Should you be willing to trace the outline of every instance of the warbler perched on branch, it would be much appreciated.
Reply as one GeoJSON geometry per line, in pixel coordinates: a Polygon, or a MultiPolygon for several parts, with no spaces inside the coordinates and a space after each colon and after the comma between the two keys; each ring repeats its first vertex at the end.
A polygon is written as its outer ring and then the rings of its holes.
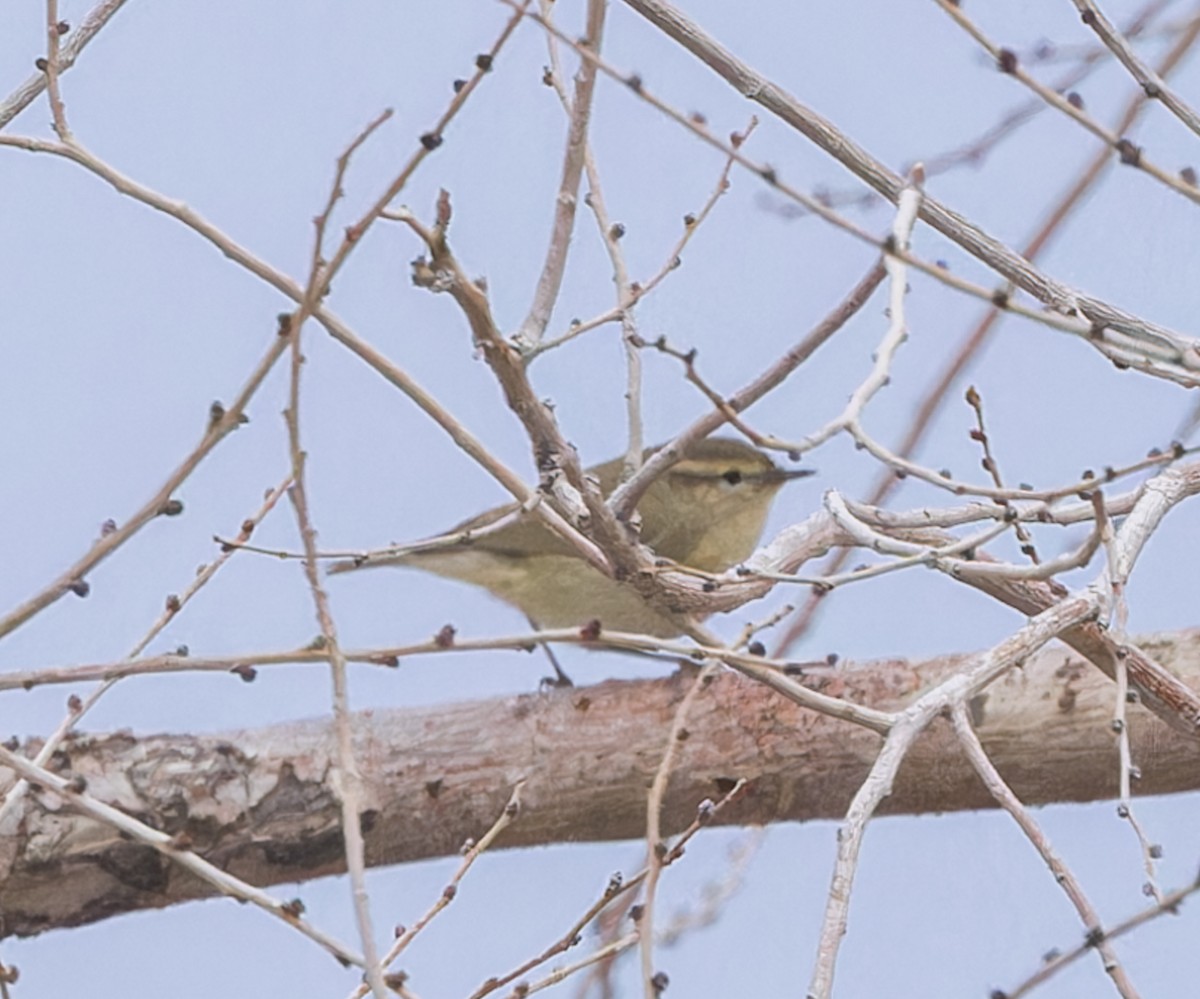
{"type": "MultiPolygon", "coordinates": [[[[604,628],[670,638],[681,634],[681,624],[645,601],[631,585],[614,580],[592,566],[538,518],[514,503],[487,511],[428,541],[334,564],[330,571],[335,573],[387,565],[407,566],[477,585],[524,612],[535,626],[550,628],[576,626],[598,619],[604,628]]],[[[641,525],[638,539],[662,558],[707,572],[720,572],[744,560],[754,551],[773,499],[785,481],[812,474],[810,470],[784,470],[764,453],[740,441],[720,438],[699,440],[687,448],[682,459],[655,479],[637,504],[641,525]]],[[[587,470],[606,497],[618,486],[623,460],[615,459],[587,470]]]]}

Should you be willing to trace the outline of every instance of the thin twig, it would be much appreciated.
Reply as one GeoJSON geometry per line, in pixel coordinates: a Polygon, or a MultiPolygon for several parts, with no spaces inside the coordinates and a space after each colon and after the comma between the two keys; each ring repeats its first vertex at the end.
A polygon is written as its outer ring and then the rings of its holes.
{"type": "Polygon", "coordinates": [[[1126,999],[1134,999],[1138,995],[1109,940],[1104,937],[1100,916],[1088,899],[1074,873],[1053,848],[1043,830],[1039,827],[1030,811],[1013,792],[993,765],[970,722],[966,707],[962,703],[952,707],[951,716],[956,734],[968,760],[995,800],[1014,820],[1040,855],[1078,913],[1088,935],[1097,939],[1096,951],[1119,993],[1126,999]]]}
{"type": "Polygon", "coordinates": [[[223,409],[219,419],[210,421],[199,443],[170,474],[150,499],[114,530],[102,534],[89,550],[54,581],[0,619],[0,637],[7,635],[68,593],[86,595],[89,589],[86,576],[156,517],[174,515],[182,511],[182,505],[174,497],[175,492],[225,437],[241,423],[246,407],[286,347],[286,341],[273,335],[270,345],[229,407],[223,409]]]}
{"type": "Polygon", "coordinates": [[[1103,14],[1092,0],[1072,0],[1081,14],[1083,22],[1090,27],[1141,87],[1148,98],[1157,100],[1189,128],[1195,135],[1200,136],[1200,115],[1171,88],[1166,83],[1162,77],[1138,58],[1128,40],[1103,14]]]}
{"type": "MultiPolygon", "coordinates": [[[[616,900],[640,887],[648,875],[648,869],[644,868],[627,880],[618,873],[612,876],[600,898],[593,902],[562,936],[543,951],[501,976],[488,979],[471,994],[469,999],[479,999],[516,980],[538,966],[578,944],[584,929],[616,900]]],[[[702,829],[713,821],[722,811],[741,797],[750,785],[742,778],[716,803],[708,801],[702,802],[694,819],[667,851],[663,859],[664,865],[672,863],[682,857],[690,841],[702,829]]]]}
{"type": "Polygon", "coordinates": [[[60,32],[57,0],[46,0],[47,34],[47,54],[42,63],[46,77],[46,84],[55,132],[63,142],[71,142],[71,132],[66,119],[65,107],[61,95],[59,83],[60,65],[60,32]]]}
{"type": "Polygon", "coordinates": [[[332,268],[322,264],[322,243],[329,216],[342,194],[342,182],[352,154],[389,115],[387,111],[368,125],[339,158],[325,209],[316,218],[309,277],[301,304],[289,325],[291,356],[288,406],[285,413],[292,482],[287,494],[292,502],[305,555],[303,566],[321,633],[321,646],[330,667],[331,694],[336,766],[330,775],[331,785],[340,805],[344,855],[348,871],[353,909],[363,949],[366,979],[375,999],[387,999],[388,993],[376,946],[366,883],[365,843],[362,830],[362,780],[354,750],[349,701],[347,669],[328,597],[321,583],[315,530],[308,500],[306,482],[306,454],[302,449],[300,424],[301,374],[305,359],[302,352],[302,317],[311,313],[327,288],[332,268]]]}
{"type": "Polygon", "coordinates": [[[1142,170],[1170,189],[1195,203],[1200,203],[1200,188],[1152,162],[1142,149],[1125,136],[1111,131],[1086,112],[1081,103],[1073,101],[1040,82],[1023,69],[1013,50],[1002,47],[991,41],[958,5],[948,0],[935,0],[939,7],[946,13],[992,56],[1001,71],[1022,83],[1049,106],[1070,118],[1109,147],[1110,151],[1117,154],[1122,164],[1142,170]]]}
{"type": "MultiPolygon", "coordinates": [[[[593,61],[581,59],[576,78],[561,177],[555,205],[555,218],[542,272],[539,278],[529,312],[514,338],[521,345],[534,348],[543,337],[559,293],[566,266],[571,233],[573,229],[581,180],[587,148],[587,139],[596,81],[596,67],[593,61]]],[[[597,54],[601,47],[607,4],[606,0],[588,0],[586,36],[579,45],[597,54]]],[[[529,5],[527,1],[516,16],[520,19],[529,5]]]]}
{"type": "Polygon", "coordinates": [[[1040,969],[1015,988],[1002,992],[1006,999],[1020,999],[1041,984],[1095,948],[1099,937],[1104,941],[1115,940],[1166,914],[1177,915],[1184,901],[1200,890],[1200,878],[1186,886],[1168,893],[1156,904],[1113,926],[1106,931],[1101,929],[1097,933],[1089,932],[1082,941],[1070,950],[1055,954],[1044,962],[1040,969]]]}
{"type": "MultiPolygon", "coordinates": [[[[506,806],[493,824],[479,840],[465,844],[463,858],[454,874],[432,906],[410,927],[397,931],[397,937],[382,959],[384,969],[392,964],[424,929],[457,897],[459,886],[475,862],[519,816],[521,807],[521,793],[524,783],[523,778],[515,784],[506,806]]],[[[347,999],[362,999],[369,989],[364,985],[359,985],[347,999]]]]}
{"type": "MultiPolygon", "coordinates": [[[[1193,339],[1075,290],[1036,269],[1023,257],[935,199],[927,196],[921,204],[921,219],[969,253],[1063,317],[1084,317],[1084,323],[1060,323],[1047,313],[1037,318],[1056,328],[1078,332],[1105,355],[1143,371],[1190,385],[1200,380],[1200,345],[1193,339]]],[[[794,128],[887,199],[896,204],[906,182],[832,124],[733,55],[677,9],[662,0],[624,0],[628,5],[715,71],[733,87],[794,128]]],[[[775,170],[742,158],[738,161],[759,173],[779,191],[849,233],[874,244],[871,236],[782,181],[775,170]]],[[[962,291],[970,291],[969,282],[960,282],[937,267],[906,253],[906,263],[962,291]]],[[[637,87],[637,95],[688,128],[690,120],[647,94],[644,86],[637,87]]],[[[691,124],[693,134],[722,149],[722,141],[691,124]]]]}
{"type": "Polygon", "coordinates": [[[303,907],[297,902],[279,902],[266,893],[229,874],[200,857],[187,847],[186,838],[172,836],[151,827],[86,793],[78,779],[65,778],[38,765],[0,744],[0,763],[28,781],[59,796],[69,807],[111,828],[135,841],[150,846],[200,879],[214,886],[220,894],[254,905],[275,916],[315,941],[345,965],[364,966],[364,958],[301,918],[303,907]]]}
{"type": "MultiPolygon", "coordinates": [[[[124,4],[126,0],[100,0],[86,15],[65,46],[60,49],[57,60],[57,75],[61,75],[72,67],[83,50],[124,4]]],[[[0,103],[0,131],[4,128],[46,89],[48,82],[47,74],[40,70],[18,87],[6,100],[0,103]]]]}
{"type": "Polygon", "coordinates": [[[703,667],[695,674],[689,687],[676,708],[666,739],[665,749],[651,785],[647,799],[646,821],[647,873],[644,885],[641,917],[639,923],[642,982],[645,999],[659,999],[660,988],[655,985],[654,950],[654,913],[657,896],[657,886],[667,848],[661,837],[661,813],[669,779],[685,735],[685,726],[689,710],[699,694],[709,683],[718,667],[714,662],[703,667]]]}
{"type": "MultiPolygon", "coordinates": [[[[233,549],[221,551],[216,559],[204,566],[180,594],[173,594],[167,598],[163,612],[129,653],[123,663],[133,664],[152,640],[173,620],[190,601],[214,576],[233,554],[233,549]]],[[[54,731],[46,738],[33,761],[37,766],[45,766],[52,758],[59,747],[96,703],[127,674],[118,671],[102,677],[93,677],[102,680],[85,698],[69,698],[69,713],[54,731]]],[[[258,511],[242,523],[240,535],[248,538],[255,528],[276,505],[290,481],[290,476],[268,493],[258,511]]],[[[21,778],[6,793],[0,803],[0,825],[25,794],[29,784],[21,778]]]]}
{"type": "Polygon", "coordinates": [[[620,516],[625,516],[635,507],[650,484],[672,464],[679,460],[691,444],[711,433],[727,421],[729,412],[740,413],[762,398],[784,381],[862,309],[887,274],[882,262],[876,262],[841,302],[794,346],[751,382],[725,401],[726,405],[715,409],[699,418],[654,454],[638,474],[614,490],[609,500],[610,507],[620,516]]]}

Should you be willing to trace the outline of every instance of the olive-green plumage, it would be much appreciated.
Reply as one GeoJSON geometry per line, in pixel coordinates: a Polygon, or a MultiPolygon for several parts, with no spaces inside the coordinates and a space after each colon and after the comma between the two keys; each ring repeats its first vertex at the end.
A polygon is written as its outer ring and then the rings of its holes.
{"type": "MultiPolygon", "coordinates": [[[[571,546],[552,532],[534,515],[528,515],[463,544],[413,550],[334,565],[334,572],[385,565],[407,566],[479,585],[521,610],[540,627],[568,627],[599,619],[605,628],[671,638],[682,632],[679,623],[653,609],[630,585],[611,580],[579,557],[571,546]]],[[[771,501],[785,481],[811,473],[779,469],[766,454],[740,441],[717,438],[698,441],[687,449],[684,458],[652,482],[637,506],[641,519],[640,540],[663,558],[709,572],[721,572],[750,556],[762,532],[771,501]]],[[[518,510],[516,503],[488,511],[455,526],[447,534],[481,530],[518,510]]],[[[587,470],[607,497],[619,482],[623,460],[616,459],[587,470]]]]}

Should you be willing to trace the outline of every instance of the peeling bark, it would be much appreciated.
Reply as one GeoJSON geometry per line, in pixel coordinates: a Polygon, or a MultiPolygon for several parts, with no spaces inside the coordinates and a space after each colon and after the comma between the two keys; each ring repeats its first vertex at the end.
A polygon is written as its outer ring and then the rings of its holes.
{"type": "MultiPolygon", "coordinates": [[[[355,750],[364,780],[363,828],[369,865],[384,865],[455,853],[499,816],[517,779],[526,777],[521,814],[500,841],[506,847],[638,837],[644,831],[646,791],[664,749],[663,740],[686,685],[679,675],[651,681],[610,681],[593,686],[420,709],[366,712],[355,716],[355,750]]],[[[332,790],[333,734],[328,719],[218,735],[77,735],[57,754],[55,771],[86,779],[87,793],[189,843],[194,852],[256,886],[303,880],[344,870],[338,803],[332,790]]],[[[684,745],[664,803],[663,827],[668,833],[690,823],[701,800],[718,798],[739,777],[751,780],[750,792],[720,816],[725,823],[750,824],[840,817],[882,742],[869,731],[813,713],[738,675],[725,672],[700,695],[688,719],[684,745]]],[[[40,789],[28,794],[0,831],[0,936],[28,935],[209,895],[213,891],[159,853],[73,811],[57,794],[40,789]]],[[[1029,805],[1112,797],[1119,772],[1110,721],[1115,686],[1095,668],[1066,649],[1055,648],[997,682],[971,706],[983,744],[1016,793],[1029,805]]],[[[993,807],[962,757],[948,723],[938,723],[907,758],[884,812],[920,813],[993,807]]],[[[900,659],[840,667],[807,681],[834,695],[890,711],[955,671],[963,656],[915,663],[900,659]]],[[[1135,704],[1128,719],[1142,795],[1200,788],[1200,747],[1135,704]]],[[[1143,648],[1194,688],[1200,686],[1200,631],[1144,639],[1143,648]]],[[[12,774],[0,768],[0,791],[12,785],[12,774]]]]}

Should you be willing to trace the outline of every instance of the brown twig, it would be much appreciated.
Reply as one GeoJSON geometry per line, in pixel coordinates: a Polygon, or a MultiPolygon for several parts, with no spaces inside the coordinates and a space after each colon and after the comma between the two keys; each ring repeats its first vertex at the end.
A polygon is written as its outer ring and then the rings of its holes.
{"type": "Polygon", "coordinates": [[[647,797],[646,840],[647,856],[641,915],[638,921],[643,991],[646,999],[659,999],[660,988],[656,987],[655,978],[657,971],[654,966],[654,915],[657,898],[657,887],[667,849],[661,838],[661,812],[669,778],[682,744],[687,736],[685,726],[689,710],[696,698],[712,679],[718,666],[711,662],[697,672],[675,711],[666,739],[665,748],[647,797]]]}
{"type": "MultiPolygon", "coordinates": [[[[83,50],[124,4],[125,0],[101,0],[84,17],[77,30],[73,32],[67,44],[59,49],[57,60],[57,75],[59,76],[72,67],[83,50]]],[[[39,70],[16,89],[0,106],[0,131],[4,128],[45,90],[49,81],[46,72],[39,70]]],[[[56,28],[59,23],[55,17],[56,28]]]]}
{"type": "MultiPolygon", "coordinates": [[[[385,968],[394,962],[423,930],[457,897],[459,887],[474,863],[519,816],[521,808],[521,792],[524,782],[522,778],[515,785],[506,806],[486,833],[477,841],[470,841],[464,845],[463,859],[435,902],[411,927],[397,930],[396,938],[382,959],[385,968]]],[[[350,994],[349,999],[361,999],[368,991],[366,985],[361,985],[350,994]]]]}
{"type": "MultiPolygon", "coordinates": [[[[989,340],[1005,310],[997,304],[988,310],[955,351],[947,365],[927,388],[896,453],[906,459],[914,453],[926,434],[950,389],[989,340]]],[[[1111,161],[1111,152],[1106,147],[1096,155],[1046,217],[1033,237],[1023,248],[1022,255],[1030,261],[1036,260],[1098,181],[1104,169],[1111,161]]],[[[818,609],[818,601],[810,598],[777,646],[782,653],[805,634],[814,620],[818,609]]],[[[1159,74],[1169,75],[1196,43],[1197,33],[1190,25],[1180,36],[1159,64],[1159,74]]],[[[1123,134],[1131,128],[1146,104],[1146,95],[1139,93],[1128,102],[1113,129],[1123,134]]],[[[890,468],[883,471],[872,490],[868,502],[880,506],[901,481],[890,468]]],[[[832,557],[823,571],[828,574],[836,573],[844,562],[843,552],[832,557]]]]}
{"type": "Polygon", "coordinates": [[[1101,12],[1093,0],[1072,0],[1082,16],[1083,23],[1090,27],[1141,87],[1148,98],[1158,101],[1190,129],[1195,135],[1200,136],[1200,115],[1171,88],[1167,84],[1163,78],[1139,59],[1127,39],[1101,12]]]}
{"type": "MultiPolygon", "coordinates": [[[[137,664],[137,659],[148,645],[182,610],[190,601],[214,576],[233,554],[233,548],[222,552],[216,559],[204,566],[181,593],[170,595],[165,602],[164,610],[142,638],[135,644],[122,665],[137,664]]],[[[121,672],[121,666],[117,666],[115,670],[107,675],[92,677],[103,681],[84,698],[72,697],[69,701],[69,712],[53,733],[48,736],[34,758],[34,764],[44,767],[53,757],[59,747],[96,703],[120,680],[130,674],[121,672]]],[[[242,523],[239,536],[248,538],[255,528],[277,503],[290,481],[290,475],[281,485],[268,492],[260,509],[242,523]]],[[[0,824],[21,799],[29,786],[24,780],[19,780],[5,795],[0,804],[0,824]]]]}
{"type": "MultiPolygon", "coordinates": [[[[502,976],[490,978],[472,993],[468,999],[480,999],[514,981],[552,958],[578,944],[583,930],[616,900],[642,885],[649,873],[648,868],[644,868],[627,880],[619,874],[613,874],[602,896],[591,904],[561,937],[543,951],[502,976]]],[[[726,808],[737,801],[747,791],[748,783],[740,779],[716,802],[706,801],[701,803],[693,820],[664,854],[663,865],[673,863],[681,857],[692,838],[726,808]]]]}
{"type": "Polygon", "coordinates": [[[1134,999],[1138,995],[1110,942],[1104,938],[1100,916],[1089,900],[1074,873],[1053,848],[1043,830],[1039,827],[1030,811],[1013,792],[996,769],[971,725],[966,707],[960,703],[951,710],[951,718],[959,743],[972,766],[995,800],[1014,820],[1047,865],[1057,884],[1061,886],[1082,920],[1086,933],[1097,937],[1097,952],[1120,995],[1128,999],[1134,999]]]}
{"type": "MultiPolygon", "coordinates": [[[[515,336],[517,343],[527,348],[535,347],[542,339],[559,292],[567,261],[571,233],[573,229],[580,185],[587,149],[587,137],[596,82],[596,67],[593,61],[583,59],[577,72],[561,178],[555,205],[554,223],[545,261],[528,314],[515,336]]],[[[578,45],[598,54],[601,47],[607,3],[602,0],[588,0],[586,36],[578,45]]],[[[520,18],[529,5],[527,1],[516,17],[520,18]]]]}
{"type": "Polygon", "coordinates": [[[865,306],[886,275],[883,262],[876,262],[843,300],[802,339],[754,380],[726,400],[725,405],[699,418],[653,455],[638,474],[617,488],[610,497],[609,504],[619,517],[633,509],[650,483],[667,468],[679,459],[690,444],[708,435],[725,423],[729,412],[740,414],[783,382],[865,306]]]}
{"type": "Polygon", "coordinates": [[[175,497],[176,491],[224,438],[242,422],[246,407],[286,347],[286,342],[274,335],[270,345],[229,407],[223,408],[221,418],[210,421],[201,440],[168,477],[149,500],[114,530],[102,534],[86,553],[49,585],[0,618],[0,637],[7,635],[68,593],[84,596],[88,593],[87,575],[158,516],[172,516],[182,511],[182,505],[175,497]]]}

